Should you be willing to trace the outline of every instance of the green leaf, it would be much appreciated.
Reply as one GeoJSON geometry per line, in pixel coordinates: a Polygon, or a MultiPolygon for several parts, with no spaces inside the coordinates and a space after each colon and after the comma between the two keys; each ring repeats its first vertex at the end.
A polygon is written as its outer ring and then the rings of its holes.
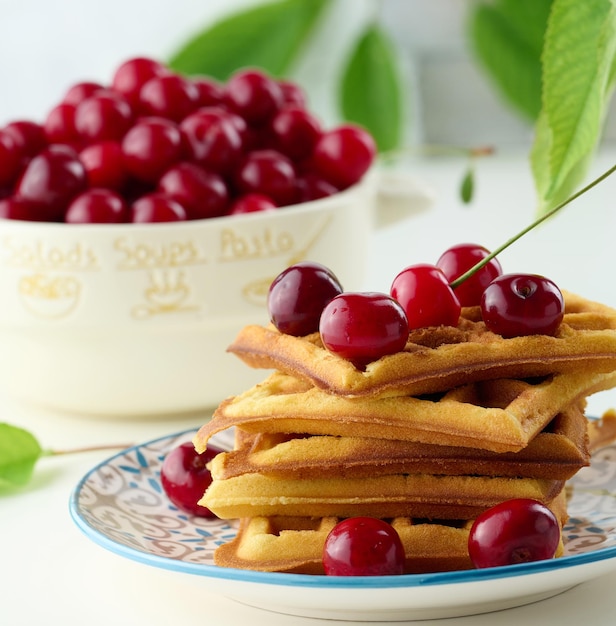
{"type": "Polygon", "coordinates": [[[472,167],[470,167],[463,178],[460,188],[460,196],[463,203],[467,204],[471,202],[473,197],[474,191],[474,171],[472,167]]]}
{"type": "Polygon", "coordinates": [[[477,5],[470,15],[469,24],[469,39],[476,56],[494,82],[495,86],[504,98],[525,117],[535,121],[541,108],[541,55],[544,36],[552,0],[497,0],[489,3],[484,2],[477,5]]]}
{"type": "Polygon", "coordinates": [[[327,0],[283,0],[254,7],[227,17],[193,36],[184,46],[173,55],[169,62],[171,68],[188,75],[207,75],[225,82],[231,74],[242,67],[260,67],[274,76],[283,76],[309,37],[318,19],[328,4],[327,0]]]}
{"type": "Polygon", "coordinates": [[[614,64],[616,52],[616,10],[610,0],[555,0],[548,25],[543,56],[543,109],[537,125],[534,144],[531,151],[531,163],[540,205],[539,212],[545,212],[571,194],[583,180],[599,140],[614,81],[614,64]]]}
{"type": "Polygon", "coordinates": [[[386,33],[376,24],[370,24],[360,37],[352,51],[348,62],[344,70],[340,90],[340,105],[344,119],[361,125],[371,133],[375,140],[379,151],[383,152],[400,146],[402,140],[403,124],[403,99],[401,82],[396,60],[396,54],[386,33]]]}
{"type": "Polygon", "coordinates": [[[26,484],[30,480],[35,464],[42,454],[42,450],[36,438],[29,432],[21,428],[4,423],[0,423],[0,486],[6,485],[19,486],[26,484]]]}

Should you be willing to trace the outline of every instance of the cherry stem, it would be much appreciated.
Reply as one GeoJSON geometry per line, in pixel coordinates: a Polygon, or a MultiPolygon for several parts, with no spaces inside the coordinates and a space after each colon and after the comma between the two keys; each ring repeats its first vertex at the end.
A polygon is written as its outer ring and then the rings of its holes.
{"type": "Polygon", "coordinates": [[[555,214],[561,209],[594,187],[607,178],[616,171],[616,165],[614,165],[587,185],[544,214],[492,252],[455,280],[450,283],[450,286],[453,290],[483,267],[491,260],[534,228],[555,214]]]}
{"type": "Polygon", "coordinates": [[[43,456],[56,456],[92,452],[99,451],[125,449],[132,446],[134,444],[104,444],[98,445],[66,449],[48,449],[43,452],[43,456]]]}

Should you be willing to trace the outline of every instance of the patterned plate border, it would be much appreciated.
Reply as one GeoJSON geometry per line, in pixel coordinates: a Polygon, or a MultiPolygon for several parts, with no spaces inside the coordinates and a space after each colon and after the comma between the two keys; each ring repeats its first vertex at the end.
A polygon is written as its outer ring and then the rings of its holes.
{"type": "MultiPolygon", "coordinates": [[[[164,437],[125,450],[90,470],[77,485],[71,497],[70,510],[75,522],[92,540],[121,555],[159,567],[194,574],[273,584],[354,587],[390,587],[441,584],[515,576],[616,558],[616,445],[604,448],[594,455],[591,466],[583,469],[567,484],[570,491],[570,518],[563,531],[565,555],[559,559],[491,569],[416,575],[335,579],[331,577],[255,572],[218,568],[213,563],[213,553],[218,545],[231,539],[235,534],[234,525],[222,520],[193,517],[182,512],[169,502],[160,484],[160,468],[167,452],[181,443],[191,439],[196,431],[190,430],[164,437]]],[[[233,434],[227,430],[213,441],[218,447],[229,449],[232,445],[233,434]]]]}

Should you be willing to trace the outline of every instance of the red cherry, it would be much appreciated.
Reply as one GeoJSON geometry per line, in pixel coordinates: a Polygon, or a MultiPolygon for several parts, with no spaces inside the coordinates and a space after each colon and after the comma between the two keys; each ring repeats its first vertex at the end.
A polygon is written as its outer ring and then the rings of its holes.
{"type": "Polygon", "coordinates": [[[85,99],[104,89],[102,85],[92,82],[81,82],[73,85],[68,89],[62,101],[65,104],[76,106],[85,99]]]}
{"type": "Polygon", "coordinates": [[[397,531],[385,520],[368,517],[353,517],[339,522],[329,533],[324,544],[322,560],[325,573],[332,576],[366,576],[399,575],[404,574],[405,564],[405,550],[397,531]]]}
{"type": "Polygon", "coordinates": [[[80,142],[80,137],[75,125],[75,120],[76,106],[68,103],[61,103],[50,110],[44,122],[44,130],[47,143],[51,144],[56,143],[72,145],[76,145],[80,142]]]}
{"type": "Polygon", "coordinates": [[[113,89],[124,96],[132,106],[138,105],[139,93],[143,85],[153,77],[163,75],[169,71],[164,65],[152,59],[145,57],[137,57],[129,59],[124,62],[116,69],[111,82],[113,89]]]}
{"type": "Polygon", "coordinates": [[[191,160],[205,168],[215,172],[225,174],[235,167],[241,156],[243,148],[242,137],[235,120],[222,109],[218,107],[211,107],[201,109],[190,115],[181,122],[180,127],[186,142],[191,160]]]}
{"type": "Polygon", "coordinates": [[[65,211],[71,200],[85,189],[87,185],[87,179],[85,170],[75,151],[66,146],[54,145],[44,150],[32,159],[18,182],[16,189],[16,196],[30,205],[34,219],[42,221],[63,221],[65,211]]]}
{"type": "Polygon", "coordinates": [[[124,185],[127,179],[128,174],[124,165],[122,151],[120,143],[116,141],[107,141],[99,143],[93,144],[86,147],[79,153],[79,157],[84,166],[87,174],[88,182],[90,187],[101,187],[116,190],[120,190],[124,185]]]}
{"type": "Polygon", "coordinates": [[[39,213],[35,208],[33,209],[28,202],[15,197],[8,197],[6,198],[0,199],[0,218],[17,220],[32,221],[43,221],[39,213]]]}
{"type": "Polygon", "coordinates": [[[198,104],[199,90],[190,80],[176,74],[168,74],[152,77],[144,84],[139,93],[139,99],[138,110],[142,115],[162,117],[173,121],[178,122],[195,110],[198,104]]]}
{"type": "Polygon", "coordinates": [[[296,176],[294,166],[288,158],[274,150],[257,150],[248,154],[236,171],[235,181],[238,189],[241,193],[258,193],[268,196],[279,206],[284,206],[295,203],[297,197],[296,176]]]}
{"type": "Polygon", "coordinates": [[[350,361],[358,368],[362,369],[369,363],[379,359],[383,356],[401,351],[405,347],[409,332],[406,316],[401,305],[387,294],[369,292],[367,293],[343,293],[333,298],[324,308],[320,319],[319,330],[323,344],[330,351],[350,361]]]}
{"type": "Polygon", "coordinates": [[[133,126],[126,134],[121,144],[124,165],[129,174],[142,181],[156,183],[162,174],[181,159],[183,146],[181,131],[174,122],[161,118],[144,118],[133,126]]]}
{"type": "Polygon", "coordinates": [[[224,98],[224,92],[222,86],[211,78],[203,77],[193,78],[193,82],[198,92],[198,108],[216,106],[222,103],[224,98]]]}
{"type": "Polygon", "coordinates": [[[187,220],[187,215],[185,209],[176,201],[162,193],[150,193],[139,198],[131,205],[131,211],[130,222],[136,223],[171,222],[187,220]]]}
{"type": "Polygon", "coordinates": [[[18,146],[14,139],[6,132],[0,130],[0,186],[11,185],[16,179],[20,172],[22,160],[22,156],[18,146]]]}
{"type": "Polygon", "coordinates": [[[283,105],[295,106],[305,108],[306,106],[306,97],[302,88],[297,84],[293,82],[279,79],[278,84],[282,92],[283,105]]]}
{"type": "Polygon", "coordinates": [[[337,277],[326,267],[316,262],[301,262],[287,268],[278,275],[271,284],[268,293],[267,305],[271,321],[280,332],[295,336],[302,336],[318,331],[321,314],[326,305],[336,296],[342,293],[343,289],[337,277]]]}
{"type": "Polygon", "coordinates": [[[161,468],[161,484],[170,501],[180,509],[191,514],[203,517],[216,517],[209,509],[197,504],[212,481],[211,475],[206,465],[221,451],[209,445],[204,453],[199,454],[195,450],[193,444],[187,442],[173,449],[166,455],[161,468]]]}
{"type": "Polygon", "coordinates": [[[297,178],[297,185],[298,193],[297,202],[300,203],[315,200],[336,194],[339,190],[330,183],[317,175],[312,173],[307,173],[297,178]]]}
{"type": "Polygon", "coordinates": [[[250,193],[241,196],[234,201],[228,213],[230,215],[240,215],[273,210],[277,209],[277,206],[271,198],[262,194],[250,193]]]}
{"type": "Polygon", "coordinates": [[[561,323],[564,315],[564,301],[561,291],[554,282],[542,276],[527,274],[508,274],[497,277],[484,291],[481,303],[482,318],[489,330],[505,337],[523,336],[537,334],[554,335],[561,323]]]}
{"type": "MultiPolygon", "coordinates": [[[[443,272],[450,283],[462,275],[490,254],[489,250],[476,244],[468,243],[462,243],[454,246],[445,251],[438,260],[436,264],[443,272]]],[[[498,260],[494,258],[453,290],[462,306],[479,306],[485,288],[497,277],[502,274],[502,269],[498,260]]]]}
{"type": "Polygon", "coordinates": [[[158,189],[177,201],[185,208],[189,219],[201,219],[221,216],[225,214],[228,207],[229,195],[227,186],[223,178],[217,174],[207,171],[193,163],[183,162],[170,168],[159,180],[158,189]]]}
{"type": "Polygon", "coordinates": [[[74,224],[81,223],[122,223],[128,221],[128,208],[126,202],[119,194],[107,189],[94,188],[86,191],[75,198],[68,207],[65,217],[65,222],[74,224]]]}
{"type": "Polygon", "coordinates": [[[282,91],[278,83],[261,71],[247,69],[249,70],[240,70],[230,77],[225,88],[225,101],[229,108],[245,119],[249,124],[260,125],[271,119],[282,105],[283,99],[282,91]]]}
{"type": "Polygon", "coordinates": [[[443,272],[435,266],[426,264],[420,264],[406,267],[395,277],[390,290],[391,295],[401,304],[408,318],[409,328],[414,329],[441,325],[454,326],[458,324],[461,311],[461,307],[456,295],[450,286],[443,272]]]}
{"type": "Polygon", "coordinates": [[[368,170],[374,159],[376,152],[376,145],[371,135],[361,128],[351,125],[344,125],[324,133],[316,144],[312,158],[314,170],[327,181],[340,189],[344,189],[358,182],[368,170]]]}
{"type": "Polygon", "coordinates": [[[100,92],[82,101],[76,108],[74,118],[76,131],[84,142],[91,143],[109,140],[121,140],[132,125],[133,119],[132,109],[127,100],[118,95],[113,95],[109,92],[100,92]]]}
{"type": "Polygon", "coordinates": [[[554,557],[560,541],[560,527],[556,518],[552,511],[540,502],[530,499],[513,499],[502,503],[486,511],[475,519],[470,531],[468,543],[469,556],[476,568],[496,567],[549,559],[554,557]]]}
{"type": "Polygon", "coordinates": [[[9,123],[4,127],[3,132],[10,135],[17,145],[23,157],[31,158],[37,154],[47,146],[47,142],[44,129],[41,125],[31,121],[25,120],[19,120],[9,123]]]}
{"type": "Polygon", "coordinates": [[[279,151],[295,161],[303,160],[311,155],[318,140],[322,133],[321,125],[315,117],[302,108],[289,106],[280,110],[271,121],[271,132],[275,148],[279,151]]]}

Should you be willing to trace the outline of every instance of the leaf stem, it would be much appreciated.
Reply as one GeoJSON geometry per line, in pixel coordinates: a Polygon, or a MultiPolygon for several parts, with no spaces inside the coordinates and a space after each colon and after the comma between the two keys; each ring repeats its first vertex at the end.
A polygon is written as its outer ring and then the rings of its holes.
{"type": "Polygon", "coordinates": [[[49,457],[50,456],[57,456],[90,452],[110,450],[121,450],[132,446],[134,444],[101,444],[98,445],[65,449],[47,449],[42,452],[41,456],[49,457]]]}
{"type": "Polygon", "coordinates": [[[576,199],[590,190],[608,177],[616,171],[616,164],[596,178],[587,185],[547,212],[538,218],[533,222],[492,252],[455,280],[450,283],[450,287],[454,289],[484,266],[491,260],[534,228],[555,214],[576,199]]]}

